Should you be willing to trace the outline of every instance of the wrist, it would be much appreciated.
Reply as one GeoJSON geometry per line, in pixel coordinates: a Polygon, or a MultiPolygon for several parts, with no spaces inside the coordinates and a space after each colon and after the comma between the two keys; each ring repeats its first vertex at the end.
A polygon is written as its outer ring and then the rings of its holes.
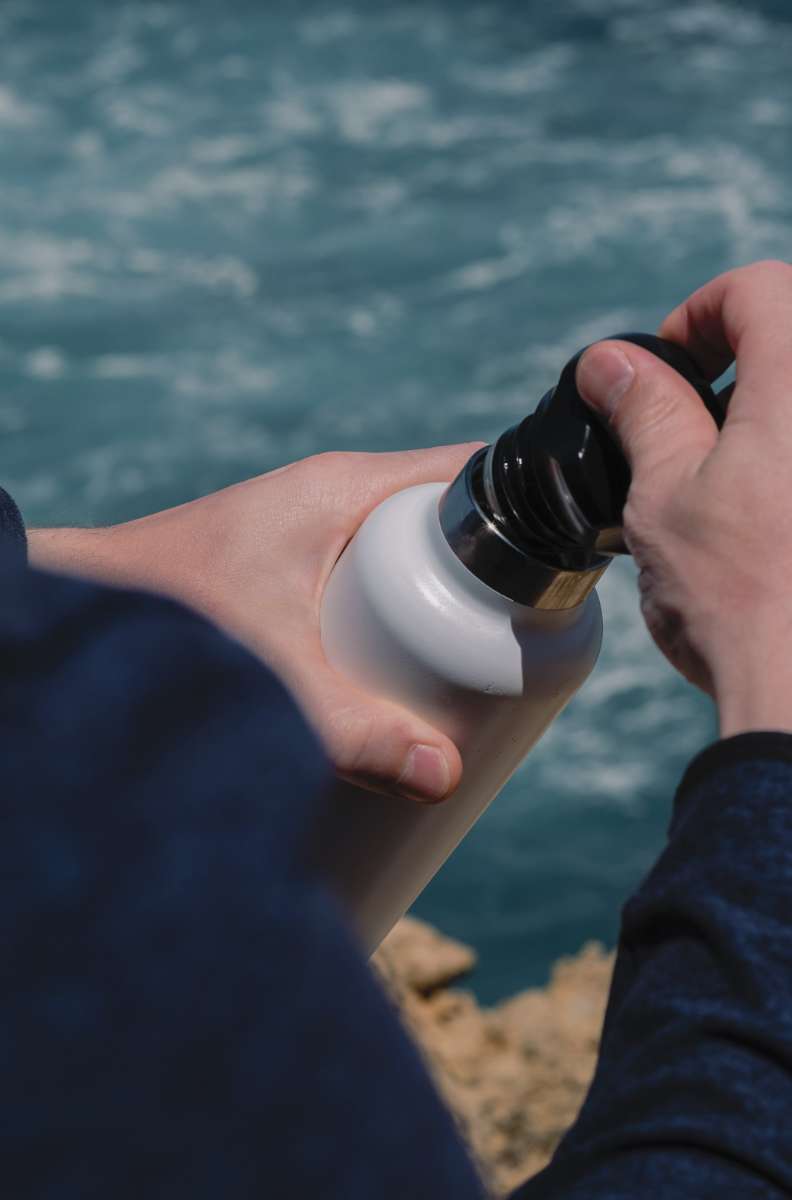
{"type": "Polygon", "coordinates": [[[740,655],[738,646],[724,656],[728,661],[714,674],[714,694],[718,712],[721,739],[739,734],[766,731],[792,732],[792,664],[784,653],[785,639],[779,637],[775,642],[773,650],[765,652],[756,645],[752,645],[750,656],[740,655]]]}
{"type": "Polygon", "coordinates": [[[167,513],[102,528],[60,528],[34,529],[28,533],[29,544],[28,561],[31,566],[115,586],[141,589],[168,596],[192,607],[221,624],[208,597],[200,590],[204,573],[190,568],[189,555],[186,565],[183,557],[185,545],[189,547],[189,538],[179,541],[170,536],[158,535],[158,518],[166,517],[167,513]]]}
{"type": "Polygon", "coordinates": [[[106,581],[114,579],[118,573],[114,566],[117,562],[116,527],[98,528],[45,528],[28,530],[28,561],[32,567],[106,581]]]}

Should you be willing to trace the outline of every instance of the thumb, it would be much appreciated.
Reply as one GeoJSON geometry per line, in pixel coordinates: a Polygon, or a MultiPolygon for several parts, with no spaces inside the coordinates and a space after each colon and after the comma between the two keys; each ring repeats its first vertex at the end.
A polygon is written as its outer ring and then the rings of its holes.
{"type": "Polygon", "coordinates": [[[323,743],[337,773],[344,779],[374,791],[404,796],[430,803],[444,799],[459,783],[463,767],[459,751],[451,740],[427,722],[397,704],[374,696],[350,683],[332,669],[318,653],[310,656],[310,669],[292,670],[287,680],[323,743]]]}
{"type": "Polygon", "coordinates": [[[576,380],[580,396],[609,422],[619,441],[632,470],[633,478],[651,476],[655,483],[664,475],[669,482],[699,465],[715,444],[718,434],[716,425],[694,388],[668,364],[641,347],[626,342],[606,341],[594,345],[585,351],[577,367],[576,380]]]}

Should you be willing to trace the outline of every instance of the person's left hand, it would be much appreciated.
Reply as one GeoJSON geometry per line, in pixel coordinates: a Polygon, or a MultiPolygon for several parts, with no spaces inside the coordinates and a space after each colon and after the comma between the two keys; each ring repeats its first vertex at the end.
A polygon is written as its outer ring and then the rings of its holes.
{"type": "Polygon", "coordinates": [[[183,505],[106,529],[33,530],[29,532],[30,564],[118,584],[144,587],[181,599],[245,643],[281,676],[318,732],[339,775],[356,783],[385,793],[396,793],[427,801],[441,800],[457,786],[462,770],[459,751],[445,735],[401,707],[365,693],[338,675],[326,661],[320,640],[319,611],[325,583],[342,550],[369,512],[388,495],[414,484],[450,480],[478,447],[478,443],[385,454],[331,453],[305,459],[183,505]]]}

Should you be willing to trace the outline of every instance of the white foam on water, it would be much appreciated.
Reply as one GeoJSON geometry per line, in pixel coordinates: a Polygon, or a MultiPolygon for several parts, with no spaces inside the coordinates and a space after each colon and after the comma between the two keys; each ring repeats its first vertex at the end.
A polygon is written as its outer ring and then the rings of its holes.
{"type": "Polygon", "coordinates": [[[284,94],[264,103],[260,110],[264,127],[279,134],[291,137],[319,134],[324,125],[324,119],[316,104],[302,94],[298,84],[293,81],[286,92],[284,84],[284,94]]]}
{"type": "Polygon", "coordinates": [[[462,65],[457,71],[460,81],[467,86],[485,93],[510,96],[529,96],[558,85],[560,74],[568,72],[574,65],[577,57],[576,48],[568,43],[546,44],[537,52],[518,59],[505,68],[501,65],[472,68],[462,65]]]}
{"type": "Polygon", "coordinates": [[[26,300],[54,302],[72,296],[90,297],[100,294],[105,286],[104,277],[116,268],[119,254],[112,245],[79,237],[60,236],[24,226],[15,233],[0,231],[0,303],[11,304],[26,300]]]}
{"type": "Polygon", "coordinates": [[[26,100],[16,91],[9,86],[0,84],[0,127],[27,130],[39,124],[42,119],[42,109],[26,100]]]}
{"type": "Polygon", "coordinates": [[[381,80],[353,80],[346,83],[334,85],[326,94],[325,100],[335,120],[338,130],[344,138],[353,143],[370,143],[382,136],[386,126],[408,113],[413,119],[417,112],[424,112],[430,104],[431,92],[426,86],[394,78],[381,80]]]}
{"type": "Polygon", "coordinates": [[[151,179],[143,192],[128,193],[125,199],[125,211],[130,215],[146,216],[159,209],[170,209],[190,203],[223,202],[238,202],[246,214],[257,214],[278,203],[297,203],[316,188],[316,183],[309,171],[297,165],[286,171],[263,167],[237,167],[218,171],[213,174],[184,165],[165,167],[151,179]]]}
{"type": "Polygon", "coordinates": [[[98,357],[93,361],[92,370],[96,378],[107,380],[142,379],[160,376],[163,371],[163,366],[160,360],[152,356],[127,355],[103,355],[98,357]]]}
{"type": "Polygon", "coordinates": [[[59,347],[49,346],[42,346],[28,353],[25,357],[24,366],[27,374],[36,379],[44,380],[61,379],[67,369],[66,359],[59,347]]]}

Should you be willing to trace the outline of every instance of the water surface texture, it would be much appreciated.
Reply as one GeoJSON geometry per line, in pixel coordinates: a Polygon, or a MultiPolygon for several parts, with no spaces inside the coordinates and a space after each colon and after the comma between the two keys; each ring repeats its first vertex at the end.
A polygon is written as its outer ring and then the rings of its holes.
{"type": "MultiPolygon", "coordinates": [[[[494,436],[533,407],[568,355],[588,340],[625,328],[651,329],[677,300],[719,270],[763,256],[788,256],[792,200],[792,14],[787,4],[630,0],[301,4],[3,0],[0,10],[0,472],[31,523],[108,522],[133,517],[324,448],[386,449],[494,436]]],[[[477,990],[486,1000],[544,978],[551,960],[594,936],[613,942],[620,905],[662,846],[671,794],[684,763],[714,733],[710,705],[673,675],[642,630],[630,563],[613,567],[602,587],[607,629],[603,657],[591,681],[421,900],[417,911],[481,949],[477,990]]]]}

